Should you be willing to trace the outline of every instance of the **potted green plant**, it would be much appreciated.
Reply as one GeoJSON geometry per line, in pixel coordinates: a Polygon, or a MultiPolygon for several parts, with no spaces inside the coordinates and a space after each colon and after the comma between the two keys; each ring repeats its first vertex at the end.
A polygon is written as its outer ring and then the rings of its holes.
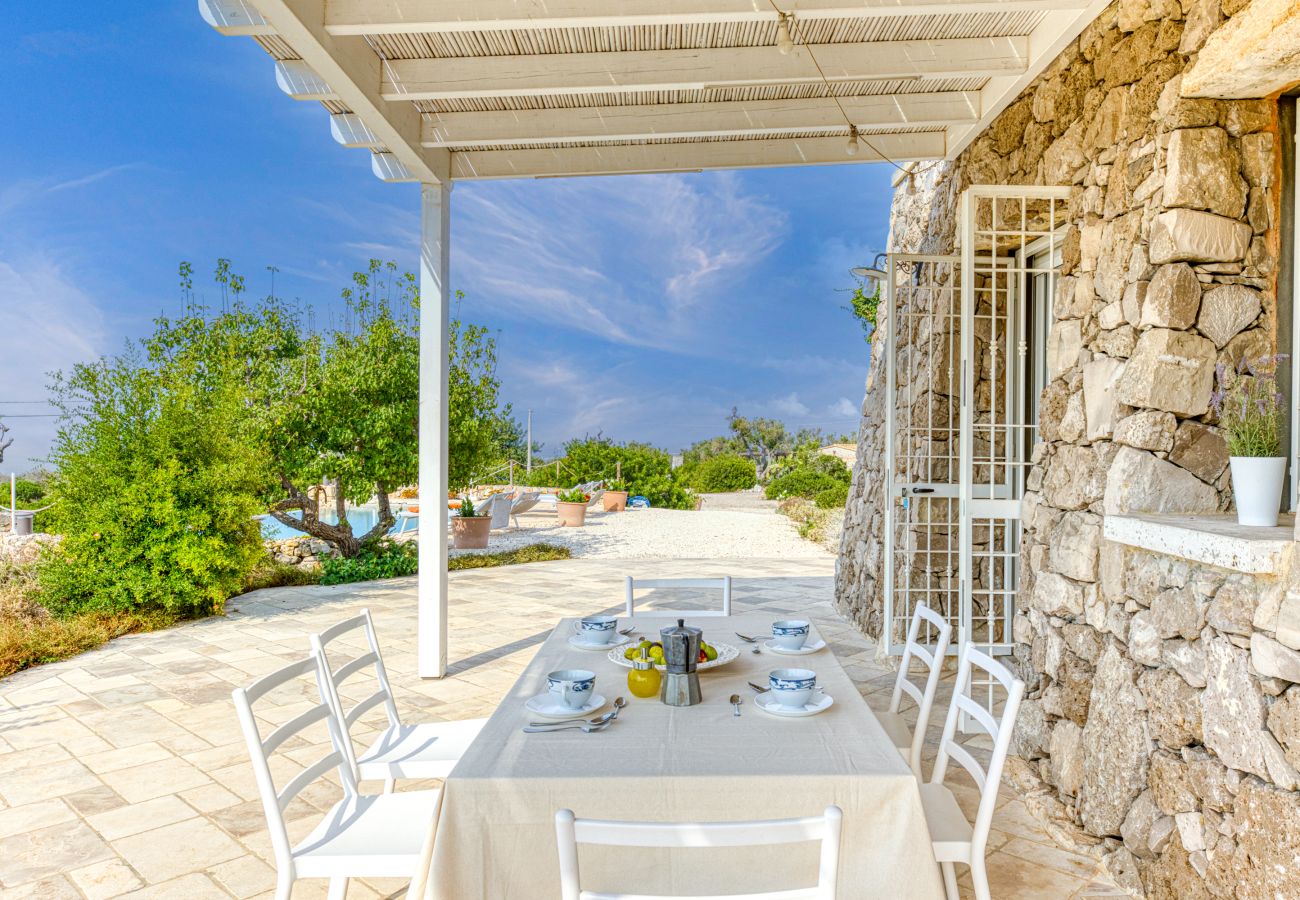
{"type": "Polygon", "coordinates": [[[602,496],[602,502],[603,510],[607,512],[613,511],[618,512],[624,511],[629,495],[628,485],[623,479],[615,479],[608,482],[605,492],[602,496]]]}
{"type": "Polygon", "coordinates": [[[1281,436],[1283,400],[1276,381],[1277,362],[1283,357],[1273,355],[1252,361],[1245,359],[1233,369],[1221,364],[1216,367],[1217,388],[1210,399],[1228,446],[1233,495],[1239,524],[1250,526],[1277,526],[1287,461],[1281,454],[1281,436]]]}
{"type": "Polygon", "coordinates": [[[461,502],[461,506],[452,520],[453,548],[458,549],[485,549],[488,545],[491,521],[491,516],[478,514],[472,501],[467,495],[461,502]]]}
{"type": "Polygon", "coordinates": [[[557,494],[557,513],[560,525],[575,527],[584,525],[588,502],[591,496],[580,489],[575,488],[557,494]]]}

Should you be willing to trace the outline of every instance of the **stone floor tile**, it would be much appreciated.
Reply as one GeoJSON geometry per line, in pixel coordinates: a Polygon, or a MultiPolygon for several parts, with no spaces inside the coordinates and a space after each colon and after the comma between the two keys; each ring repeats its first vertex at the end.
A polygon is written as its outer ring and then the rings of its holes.
{"type": "Polygon", "coordinates": [[[49,799],[18,806],[12,806],[0,811],[0,838],[41,828],[63,822],[74,820],[76,816],[72,809],[61,799],[49,799]]]}
{"type": "Polygon", "coordinates": [[[114,859],[70,871],[69,877],[89,900],[106,900],[134,890],[142,886],[142,882],[130,868],[117,859],[114,859]]]}
{"type": "Polygon", "coordinates": [[[84,817],[94,815],[116,809],[126,805],[126,801],[114,791],[105,785],[67,795],[63,799],[79,814],[84,817]]]}
{"type": "Polygon", "coordinates": [[[102,774],[162,760],[171,757],[171,753],[155,742],[147,742],[141,744],[119,749],[115,748],[92,754],[82,754],[77,757],[83,764],[96,773],[102,774]]]}
{"type": "Polygon", "coordinates": [[[272,867],[252,856],[245,856],[214,866],[208,873],[215,881],[236,898],[248,898],[274,889],[276,881],[276,872],[272,867]]]}
{"type": "Polygon", "coordinates": [[[106,773],[102,777],[103,781],[130,803],[137,803],[210,783],[209,777],[185,760],[173,757],[162,761],[106,773]]]}
{"type": "MultiPolygon", "coordinates": [[[[1020,898],[1038,900],[1064,900],[1071,897],[1089,882],[1085,879],[1076,878],[1048,867],[1040,866],[1015,856],[994,851],[987,856],[987,869],[990,892],[994,898],[1020,898]]],[[[970,885],[969,871],[959,866],[959,871],[966,872],[959,877],[962,898],[975,897],[970,885]]]]}
{"type": "Polygon", "coordinates": [[[58,875],[5,890],[3,896],[8,900],[82,900],[82,896],[70,882],[63,876],[58,875]]]}
{"type": "Polygon", "coordinates": [[[133,891],[121,896],[132,900],[229,900],[229,895],[204,874],[188,874],[172,880],[133,891]]]}
{"type": "Polygon", "coordinates": [[[11,806],[19,806],[54,797],[58,797],[101,786],[102,782],[96,775],[76,760],[66,760],[48,765],[35,765],[19,774],[13,772],[0,780],[0,793],[11,806]]]}
{"type": "Polygon", "coordinates": [[[1100,871],[1099,863],[1090,857],[1070,852],[1050,844],[1027,840],[1016,836],[1001,846],[1000,851],[1039,865],[1049,867],[1078,878],[1091,879],[1097,876],[1100,871]]]}
{"type": "Polygon", "coordinates": [[[126,837],[112,842],[113,849],[150,884],[157,884],[195,872],[203,872],[218,864],[242,857],[245,851],[226,834],[206,819],[195,818],[126,837]]]}
{"type": "Polygon", "coordinates": [[[81,821],[70,823],[60,823],[12,835],[0,840],[0,885],[9,888],[59,875],[74,868],[112,858],[112,852],[96,833],[81,821]]]}
{"type": "Polygon", "coordinates": [[[179,796],[187,803],[202,813],[210,813],[227,808],[240,802],[240,798],[220,785],[214,783],[181,792],[179,796]]]}
{"type": "Polygon", "coordinates": [[[130,804],[114,810],[87,817],[87,823],[109,842],[196,817],[197,811],[176,797],[168,795],[142,802],[130,804]]]}

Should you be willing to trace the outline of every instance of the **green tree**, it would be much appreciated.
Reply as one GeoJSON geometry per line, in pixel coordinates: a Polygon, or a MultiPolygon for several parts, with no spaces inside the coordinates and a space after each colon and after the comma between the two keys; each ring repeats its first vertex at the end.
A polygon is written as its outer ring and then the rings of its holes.
{"type": "Polygon", "coordinates": [[[734,407],[727,420],[734,439],[743,454],[755,462],[758,477],[762,482],[767,479],[769,470],[775,460],[790,453],[794,447],[794,440],[782,422],[774,419],[741,417],[734,407]]]}
{"type": "Polygon", "coordinates": [[[877,282],[871,294],[866,292],[863,281],[859,280],[850,298],[850,305],[843,308],[850,312],[863,330],[865,341],[870,342],[876,329],[879,306],[881,301],[880,284],[877,282]]]}

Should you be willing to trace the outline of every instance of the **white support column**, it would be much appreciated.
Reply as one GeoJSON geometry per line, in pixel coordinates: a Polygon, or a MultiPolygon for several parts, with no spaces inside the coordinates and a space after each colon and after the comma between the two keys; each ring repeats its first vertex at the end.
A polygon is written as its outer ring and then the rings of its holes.
{"type": "Polygon", "coordinates": [[[418,604],[418,674],[425,678],[440,678],[446,674],[448,613],[447,606],[448,445],[448,372],[450,183],[421,184],[420,323],[419,425],[418,442],[421,522],[419,545],[418,604]]]}

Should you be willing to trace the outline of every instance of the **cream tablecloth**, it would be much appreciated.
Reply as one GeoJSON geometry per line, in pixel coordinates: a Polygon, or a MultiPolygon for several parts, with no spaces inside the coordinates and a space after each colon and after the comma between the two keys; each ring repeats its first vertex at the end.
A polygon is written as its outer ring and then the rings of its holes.
{"type": "MultiPolygon", "coordinates": [[[[662,821],[748,820],[817,814],[832,802],[844,810],[839,896],[844,900],[942,898],[941,880],[931,850],[915,780],[829,648],[804,658],[752,653],[732,633],[760,634],[770,627],[771,615],[687,619],[704,630],[705,640],[742,646],[735,662],[701,674],[702,705],[672,709],[654,700],[635,700],[626,689],[626,670],[597,653],[568,646],[573,620],[560,622],[446,782],[441,815],[435,836],[432,887],[438,900],[541,900],[558,897],[558,868],[553,816],[565,806],[581,817],[662,821]],[[520,729],[530,718],[523,701],[543,691],[549,670],[585,667],[597,672],[596,690],[610,699],[625,695],[631,702],[612,727],[601,733],[524,734],[520,729]],[[822,715],[781,720],[758,710],[746,681],[764,682],[769,669],[796,665],[811,668],[836,703],[822,715]],[[745,700],[741,718],[734,717],[728,699],[735,692],[745,700]]],[[[817,846],[809,843],[786,847],[664,850],[582,847],[580,859],[584,889],[644,893],[717,893],[800,887],[815,882],[817,846]]],[[[669,619],[636,618],[642,632],[656,635],[669,619]]]]}

